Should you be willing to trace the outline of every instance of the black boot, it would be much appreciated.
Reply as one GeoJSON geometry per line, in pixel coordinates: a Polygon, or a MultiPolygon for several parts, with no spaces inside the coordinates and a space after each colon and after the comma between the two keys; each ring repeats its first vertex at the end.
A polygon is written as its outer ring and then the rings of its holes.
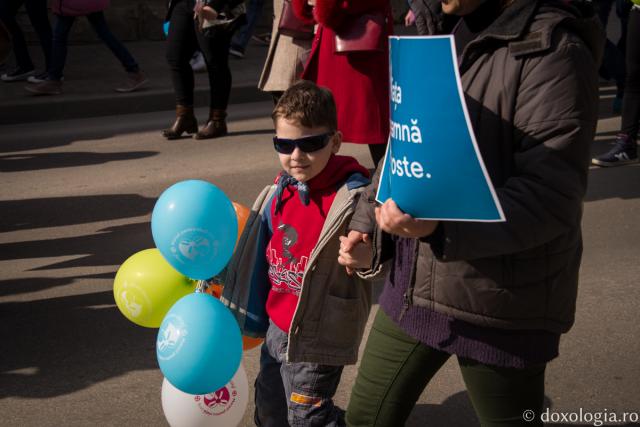
{"type": "Polygon", "coordinates": [[[208,121],[195,136],[195,139],[207,139],[221,137],[227,135],[228,133],[225,119],[227,115],[225,110],[211,109],[208,121]]]}
{"type": "Polygon", "coordinates": [[[197,120],[194,114],[193,107],[190,106],[176,105],[176,120],[170,128],[162,130],[162,135],[169,140],[177,139],[181,137],[184,132],[191,134],[196,133],[198,130],[197,120]]]}

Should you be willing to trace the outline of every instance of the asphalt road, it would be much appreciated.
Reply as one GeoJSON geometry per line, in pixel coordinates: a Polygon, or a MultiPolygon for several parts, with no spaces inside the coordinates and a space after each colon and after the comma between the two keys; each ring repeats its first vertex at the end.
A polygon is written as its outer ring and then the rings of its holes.
{"type": "MultiPolygon", "coordinates": [[[[272,181],[279,168],[271,143],[270,103],[235,105],[230,110],[230,136],[219,140],[197,141],[190,139],[166,142],[157,130],[169,124],[173,113],[165,112],[0,127],[0,426],[82,426],[165,425],[160,400],[162,377],[155,358],[155,330],[138,327],[124,318],[114,305],[112,289],[116,269],[130,255],[153,246],[149,221],[153,205],[161,192],[175,182],[190,178],[207,179],[222,188],[232,199],[249,206],[263,185],[272,181]]],[[[548,366],[546,396],[550,412],[640,413],[640,339],[638,335],[640,304],[640,165],[591,171],[583,225],[585,244],[576,325],[561,341],[561,356],[548,366]]],[[[475,426],[477,422],[453,357],[425,390],[410,419],[408,426],[475,426]]],[[[605,113],[613,91],[604,88],[598,136],[593,146],[594,153],[606,150],[620,120],[605,113]]],[[[344,408],[355,373],[355,367],[346,368],[336,400],[344,408]]],[[[251,384],[257,372],[258,349],[246,353],[243,360],[251,384]]],[[[372,166],[366,148],[344,144],[343,153],[357,156],[366,166],[372,166]]],[[[251,425],[251,403],[242,425],[251,425]]]]}

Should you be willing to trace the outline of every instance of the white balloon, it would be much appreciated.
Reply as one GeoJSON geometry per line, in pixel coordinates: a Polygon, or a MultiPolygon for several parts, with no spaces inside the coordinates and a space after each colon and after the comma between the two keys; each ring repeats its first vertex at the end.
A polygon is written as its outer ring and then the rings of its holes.
{"type": "Polygon", "coordinates": [[[246,373],[241,363],[236,373],[229,383],[217,391],[203,395],[193,395],[185,393],[175,387],[164,377],[162,388],[162,407],[166,418],[171,427],[236,427],[241,421],[246,410],[249,398],[249,387],[246,373]]]}

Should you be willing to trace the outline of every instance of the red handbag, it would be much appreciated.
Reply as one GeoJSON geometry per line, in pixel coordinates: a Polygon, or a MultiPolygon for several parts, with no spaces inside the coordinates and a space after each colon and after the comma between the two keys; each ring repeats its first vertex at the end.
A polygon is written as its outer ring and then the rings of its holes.
{"type": "Polygon", "coordinates": [[[386,17],[381,14],[365,14],[357,17],[348,26],[336,33],[335,40],[335,53],[340,54],[347,54],[353,52],[370,52],[383,51],[383,41],[384,27],[386,23],[386,17]]]}
{"type": "Polygon", "coordinates": [[[314,26],[310,24],[306,24],[299,19],[295,14],[290,0],[284,0],[283,4],[283,8],[278,27],[279,32],[285,35],[298,39],[311,39],[314,35],[314,26]]]}

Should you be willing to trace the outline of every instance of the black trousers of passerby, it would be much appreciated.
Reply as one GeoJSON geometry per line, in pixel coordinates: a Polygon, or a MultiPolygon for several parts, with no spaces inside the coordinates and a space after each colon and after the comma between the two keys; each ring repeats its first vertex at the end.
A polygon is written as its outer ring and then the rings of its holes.
{"type": "Polygon", "coordinates": [[[619,41],[615,44],[607,38],[606,41],[604,55],[600,69],[600,75],[607,80],[611,78],[615,80],[617,89],[617,96],[621,98],[624,91],[625,79],[625,57],[626,33],[629,11],[631,7],[631,3],[626,0],[596,0],[595,3],[597,12],[600,20],[605,30],[606,30],[611,10],[614,2],[616,6],[616,14],[620,20],[621,34],[619,41]]]}
{"type": "Polygon", "coordinates": [[[52,29],[48,18],[47,5],[47,0],[0,0],[0,19],[4,24],[12,37],[13,48],[18,68],[22,70],[29,71],[34,69],[34,65],[28,51],[24,35],[15,18],[18,10],[24,4],[31,23],[38,36],[44,55],[47,69],[51,63],[52,51],[52,29]]]}
{"type": "Polygon", "coordinates": [[[182,0],[177,3],[173,9],[170,19],[170,26],[167,41],[167,50],[166,55],[171,71],[176,98],[176,105],[192,106],[194,101],[194,74],[189,62],[195,52],[199,48],[203,54],[207,68],[210,90],[210,109],[226,110],[229,101],[232,79],[228,61],[229,48],[232,34],[224,31],[218,31],[214,37],[207,37],[198,31],[193,10],[195,4],[194,0],[182,0]]]}
{"type": "Polygon", "coordinates": [[[627,33],[626,60],[626,82],[622,108],[622,116],[621,133],[628,135],[630,141],[634,142],[638,138],[640,123],[640,9],[635,8],[630,11],[627,33]]]}
{"type": "MultiPolygon", "coordinates": [[[[110,30],[105,19],[103,12],[96,12],[86,16],[93,29],[99,37],[119,60],[127,72],[135,72],[139,71],[139,67],[136,61],[126,48],[113,34],[110,30]]],[[[53,39],[53,56],[51,64],[47,71],[50,79],[59,81],[62,77],[67,55],[67,51],[68,35],[75,21],[76,17],[72,16],[61,16],[57,15],[53,39]]]]}

